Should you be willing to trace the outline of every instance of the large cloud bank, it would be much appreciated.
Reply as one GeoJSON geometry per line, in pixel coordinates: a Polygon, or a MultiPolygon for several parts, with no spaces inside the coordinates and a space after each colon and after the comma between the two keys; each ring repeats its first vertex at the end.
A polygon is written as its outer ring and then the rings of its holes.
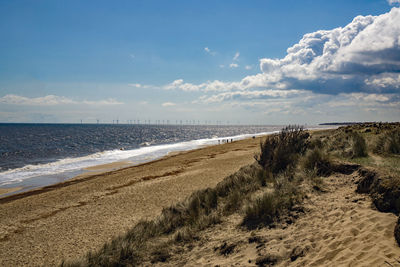
{"type": "Polygon", "coordinates": [[[353,19],[348,25],[330,30],[322,30],[306,34],[298,43],[287,49],[287,55],[281,59],[264,58],[260,60],[261,73],[246,77],[238,82],[232,82],[212,81],[200,84],[185,83],[182,79],[177,80],[163,88],[168,89],[176,89],[186,91],[204,91],[202,92],[266,89],[271,90],[306,90],[318,93],[336,95],[343,93],[397,93],[400,88],[400,8],[393,7],[390,12],[377,16],[359,16],[353,19]]]}
{"type": "Polygon", "coordinates": [[[381,93],[397,91],[399,87],[400,59],[400,8],[393,8],[390,12],[379,16],[359,16],[346,26],[327,31],[322,30],[304,35],[300,42],[287,49],[287,56],[282,59],[261,59],[260,64],[261,70],[266,77],[265,86],[273,86],[278,82],[288,88],[297,88],[332,94],[344,92],[377,92],[381,93]]]}
{"type": "Polygon", "coordinates": [[[269,116],[281,118],[283,113],[291,118],[300,116],[310,119],[311,115],[325,120],[331,118],[338,120],[397,120],[400,114],[400,8],[393,7],[389,12],[378,16],[357,16],[348,25],[330,30],[322,30],[307,34],[296,44],[288,48],[286,56],[280,59],[264,58],[260,60],[260,73],[248,76],[236,82],[210,81],[198,84],[188,83],[180,79],[162,87],[167,90],[176,90],[202,93],[200,97],[191,103],[198,104],[219,105],[245,109],[269,116]]]}

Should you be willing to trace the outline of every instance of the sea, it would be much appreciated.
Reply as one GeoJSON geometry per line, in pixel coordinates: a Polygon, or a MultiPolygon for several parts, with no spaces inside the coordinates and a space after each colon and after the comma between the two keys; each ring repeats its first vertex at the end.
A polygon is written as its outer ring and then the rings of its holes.
{"type": "MultiPolygon", "coordinates": [[[[15,187],[21,186],[25,190],[63,181],[85,172],[89,172],[86,168],[116,162],[123,162],[127,165],[135,165],[157,159],[172,152],[192,150],[203,146],[217,144],[227,139],[238,140],[254,136],[270,134],[281,130],[283,126],[279,125],[258,126],[230,125],[186,125],[102,124],[14,124],[0,123],[0,188],[15,187]]],[[[322,128],[322,126],[311,126],[307,128],[322,128]]]]}

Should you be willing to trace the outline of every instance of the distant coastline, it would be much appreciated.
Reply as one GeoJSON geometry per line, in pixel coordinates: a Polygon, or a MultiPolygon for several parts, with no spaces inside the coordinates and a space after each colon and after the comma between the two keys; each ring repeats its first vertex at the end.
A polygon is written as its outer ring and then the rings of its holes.
{"type": "Polygon", "coordinates": [[[322,126],[337,125],[353,125],[357,124],[372,123],[377,123],[375,122],[329,122],[327,123],[323,123],[317,124],[322,126]]]}

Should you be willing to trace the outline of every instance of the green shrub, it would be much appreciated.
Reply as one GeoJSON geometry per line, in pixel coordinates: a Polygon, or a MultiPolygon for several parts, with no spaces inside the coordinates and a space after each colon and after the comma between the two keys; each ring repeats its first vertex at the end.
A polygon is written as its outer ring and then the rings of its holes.
{"type": "Polygon", "coordinates": [[[267,138],[264,143],[260,144],[261,151],[260,155],[255,157],[259,165],[269,172],[276,174],[286,170],[289,166],[293,166],[296,162],[299,155],[303,154],[307,150],[308,140],[309,134],[303,130],[303,128],[299,126],[289,126],[281,130],[279,134],[272,135],[267,138]]]}

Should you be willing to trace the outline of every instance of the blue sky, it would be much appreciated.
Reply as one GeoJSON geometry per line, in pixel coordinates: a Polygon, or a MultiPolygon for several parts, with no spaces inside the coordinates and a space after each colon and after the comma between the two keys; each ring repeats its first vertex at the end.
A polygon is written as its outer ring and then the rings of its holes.
{"type": "Polygon", "coordinates": [[[198,120],[225,121],[245,123],[283,124],[290,123],[316,123],[330,121],[393,121],[399,118],[400,52],[398,39],[400,23],[397,0],[320,1],[148,1],[17,1],[0,1],[0,122],[78,122],[81,118],[86,122],[121,120],[198,120]],[[389,42],[373,48],[362,45],[383,39],[389,42]],[[360,43],[361,50],[344,41],[347,37],[360,43]],[[329,51],[327,44],[340,42],[340,47],[329,51]],[[355,31],[332,30],[347,27],[355,31]],[[362,16],[359,22],[352,21],[358,16],[362,16]]]}

